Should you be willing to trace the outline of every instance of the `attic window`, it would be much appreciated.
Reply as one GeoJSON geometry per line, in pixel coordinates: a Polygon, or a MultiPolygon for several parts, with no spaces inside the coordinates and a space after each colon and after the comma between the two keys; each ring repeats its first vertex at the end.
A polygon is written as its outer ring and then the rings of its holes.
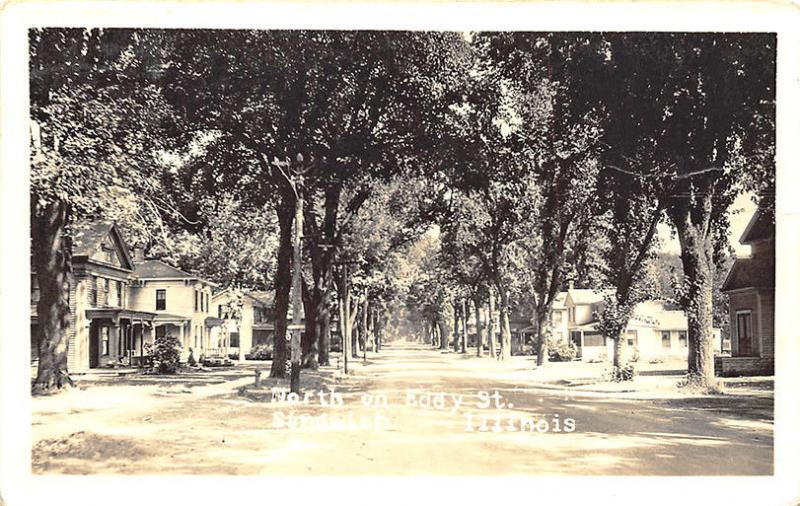
{"type": "Polygon", "coordinates": [[[110,245],[103,244],[102,246],[103,256],[103,260],[107,262],[112,263],[114,260],[115,255],[115,251],[113,247],[109,246],[110,245]]]}

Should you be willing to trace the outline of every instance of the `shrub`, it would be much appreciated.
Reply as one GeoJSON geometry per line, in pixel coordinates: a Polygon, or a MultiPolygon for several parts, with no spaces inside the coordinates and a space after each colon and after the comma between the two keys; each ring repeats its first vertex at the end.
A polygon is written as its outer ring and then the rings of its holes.
{"type": "Polygon", "coordinates": [[[273,346],[270,344],[260,344],[251,348],[250,352],[245,355],[246,360],[268,360],[272,359],[273,346]]]}
{"type": "Polygon", "coordinates": [[[548,349],[549,353],[549,359],[554,362],[573,361],[577,356],[577,350],[572,343],[559,342],[548,349]]]}
{"type": "Polygon", "coordinates": [[[162,374],[173,374],[177,372],[179,366],[181,345],[178,339],[170,335],[160,337],[156,337],[154,343],[146,344],[147,352],[150,356],[150,372],[162,374]]]}
{"type": "Polygon", "coordinates": [[[633,364],[629,364],[623,366],[613,367],[611,373],[611,381],[618,382],[627,381],[631,381],[634,379],[636,372],[633,364]]]}

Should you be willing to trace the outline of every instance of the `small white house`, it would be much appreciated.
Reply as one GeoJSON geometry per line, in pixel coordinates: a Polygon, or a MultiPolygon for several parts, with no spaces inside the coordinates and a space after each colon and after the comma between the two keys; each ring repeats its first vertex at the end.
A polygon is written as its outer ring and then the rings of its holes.
{"type": "MultiPolygon", "coordinates": [[[[631,319],[625,330],[624,352],[629,359],[635,355],[643,359],[687,358],[688,354],[688,322],[685,312],[665,300],[648,300],[636,305],[631,319]]],[[[604,360],[613,358],[613,341],[605,338],[600,331],[598,317],[603,308],[604,302],[603,297],[605,292],[588,289],[572,289],[567,291],[564,305],[566,309],[569,338],[578,350],[578,356],[585,360],[604,360]]],[[[720,348],[719,329],[715,329],[717,347],[720,348]]]]}
{"type": "Polygon", "coordinates": [[[271,344],[274,331],[274,325],[270,317],[272,310],[272,296],[270,292],[241,291],[226,289],[216,293],[212,297],[212,310],[217,317],[223,321],[222,328],[229,338],[229,351],[238,355],[239,360],[245,360],[245,355],[250,352],[253,346],[260,344],[271,344]]]}

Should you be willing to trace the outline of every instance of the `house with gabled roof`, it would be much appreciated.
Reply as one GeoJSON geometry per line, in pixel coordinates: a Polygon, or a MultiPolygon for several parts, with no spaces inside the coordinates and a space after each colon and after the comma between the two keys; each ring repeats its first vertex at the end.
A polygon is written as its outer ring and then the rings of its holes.
{"type": "Polygon", "coordinates": [[[775,292],[775,234],[774,211],[766,208],[757,208],[740,239],[741,244],[750,246],[751,252],[749,256],[736,259],[730,269],[721,289],[729,298],[729,312],[731,335],[731,357],[716,357],[715,362],[716,374],[720,376],[766,374],[774,374],[775,338],[774,334],[775,292]]]}
{"type": "MultiPolygon", "coordinates": [[[[155,313],[131,307],[129,289],[134,280],[135,267],[131,255],[118,227],[112,222],[87,222],[75,224],[73,228],[72,278],[69,299],[72,324],[68,341],[68,368],[72,373],[119,362],[133,363],[145,354],[144,345],[149,339],[155,313]]],[[[37,359],[38,339],[38,319],[36,310],[39,294],[37,279],[33,274],[31,300],[31,337],[32,359],[37,359]]]]}
{"type": "MultiPolygon", "coordinates": [[[[624,333],[623,352],[629,359],[635,356],[645,359],[658,359],[674,357],[686,358],[688,354],[688,320],[684,311],[666,300],[647,300],[636,305],[624,333]]],[[[566,292],[564,305],[567,313],[567,326],[571,343],[576,347],[579,357],[585,360],[595,360],[610,359],[613,355],[613,341],[604,338],[599,326],[599,316],[605,305],[604,297],[609,290],[571,289],[566,292]]],[[[721,348],[719,329],[714,329],[716,349],[721,348]]]]}
{"type": "Polygon", "coordinates": [[[228,353],[237,355],[239,360],[243,360],[253,347],[260,344],[273,344],[274,320],[271,316],[273,312],[273,297],[271,292],[247,291],[241,291],[230,289],[226,289],[219,292],[214,293],[212,297],[212,311],[223,322],[221,328],[226,341],[228,353]]]}
{"type": "Polygon", "coordinates": [[[155,336],[171,335],[179,339],[182,347],[181,360],[187,360],[190,354],[197,360],[206,355],[219,355],[221,347],[219,332],[223,321],[212,313],[211,306],[212,291],[217,285],[201,277],[181,270],[157,259],[148,259],[137,263],[133,275],[134,279],[130,287],[130,306],[134,309],[153,313],[153,325],[155,336]]]}
{"type": "MultiPolygon", "coordinates": [[[[72,275],[69,294],[71,329],[68,338],[68,368],[70,372],[82,372],[89,369],[117,364],[136,365],[144,362],[148,354],[148,344],[152,344],[156,336],[170,334],[178,338],[182,348],[182,360],[186,361],[191,351],[198,360],[204,355],[215,354],[219,345],[219,331],[222,320],[211,314],[211,294],[215,284],[198,276],[187,273],[160,260],[139,260],[132,255],[117,225],[111,222],[83,222],[73,225],[72,246],[72,275]]],[[[38,319],[36,306],[40,297],[35,272],[32,276],[31,305],[31,360],[38,359],[38,319]]]]}

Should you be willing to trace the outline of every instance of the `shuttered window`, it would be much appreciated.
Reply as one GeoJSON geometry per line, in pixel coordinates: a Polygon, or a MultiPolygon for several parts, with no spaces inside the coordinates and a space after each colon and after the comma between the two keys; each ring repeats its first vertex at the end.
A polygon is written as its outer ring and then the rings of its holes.
{"type": "Polygon", "coordinates": [[[166,289],[156,289],[156,310],[166,310],[166,289]]]}

